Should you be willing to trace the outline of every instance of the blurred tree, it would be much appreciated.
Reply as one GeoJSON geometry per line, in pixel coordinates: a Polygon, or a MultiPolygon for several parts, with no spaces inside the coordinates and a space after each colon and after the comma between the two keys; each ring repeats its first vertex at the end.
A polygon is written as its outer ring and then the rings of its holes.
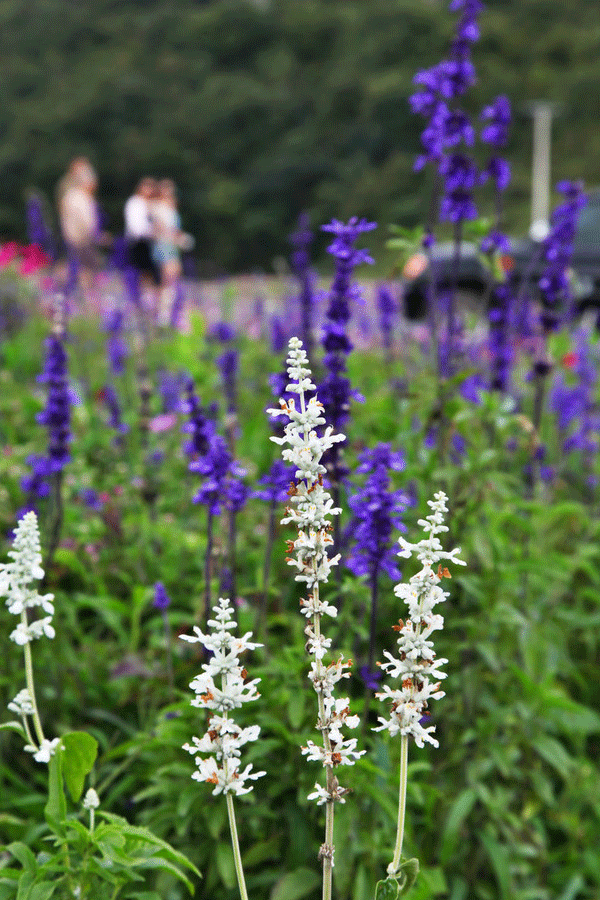
{"type": "MultiPolygon", "coordinates": [[[[0,0],[0,51],[3,61],[3,102],[0,106],[0,235],[24,235],[24,191],[33,185],[51,199],[57,181],[73,154],[87,153],[100,171],[100,196],[116,233],[122,229],[122,205],[140,175],[173,176],[180,188],[184,227],[196,236],[200,269],[269,267],[274,256],[287,254],[287,237],[300,211],[307,208],[314,224],[354,214],[411,225],[421,218],[426,205],[425,177],[412,171],[421,124],[410,113],[407,101],[415,71],[433,64],[446,51],[453,24],[445,2],[423,0],[279,0],[269,3],[243,0],[83,0],[0,0]]],[[[524,113],[515,126],[509,151],[514,167],[508,226],[525,229],[529,205],[530,124],[525,114],[526,102],[541,98],[560,104],[561,114],[555,123],[553,177],[583,177],[593,184],[600,150],[597,62],[600,38],[591,3],[558,4],[558,0],[488,0],[475,59],[480,81],[471,98],[474,112],[498,92],[506,92],[524,113]]]]}

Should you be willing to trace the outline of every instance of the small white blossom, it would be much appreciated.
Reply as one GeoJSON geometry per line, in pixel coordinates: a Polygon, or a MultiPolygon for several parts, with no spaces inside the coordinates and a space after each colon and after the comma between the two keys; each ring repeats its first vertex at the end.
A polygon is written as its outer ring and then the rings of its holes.
{"type": "Polygon", "coordinates": [[[34,708],[31,696],[28,689],[22,689],[7,706],[8,710],[24,717],[34,715],[34,708]]]}
{"type": "Polygon", "coordinates": [[[51,757],[55,755],[56,748],[60,742],[60,738],[57,738],[50,740],[44,738],[41,742],[39,748],[32,745],[25,745],[24,750],[33,754],[34,760],[41,763],[49,763],[51,757]]]}
{"type": "Polygon", "coordinates": [[[392,689],[386,685],[376,696],[381,700],[390,702],[391,710],[389,720],[379,716],[380,725],[372,730],[378,731],[387,730],[392,734],[411,735],[420,748],[426,741],[437,747],[439,742],[432,736],[435,726],[423,727],[422,720],[427,714],[429,700],[443,698],[444,692],[440,690],[440,681],[447,676],[440,667],[449,661],[445,659],[437,659],[429,636],[443,627],[443,616],[433,613],[433,607],[449,595],[438,586],[443,577],[450,577],[449,571],[442,567],[441,561],[450,560],[460,565],[467,564],[458,558],[459,548],[446,553],[436,535],[449,529],[443,524],[447,497],[440,491],[428,504],[432,510],[431,515],[418,522],[430,536],[413,545],[401,537],[399,542],[402,549],[398,555],[409,558],[413,553],[422,564],[422,570],[411,578],[409,583],[396,585],[395,594],[408,604],[409,618],[393,628],[399,632],[397,657],[384,650],[388,661],[380,664],[382,669],[393,678],[402,679],[400,688],[392,689]]]}
{"type": "Polygon", "coordinates": [[[100,805],[100,800],[97,793],[94,788],[89,788],[84,798],[83,803],[83,808],[87,810],[93,810],[97,809],[100,805]]]}
{"type": "Polygon", "coordinates": [[[266,772],[253,772],[251,764],[241,771],[239,762],[241,746],[258,739],[260,728],[256,725],[242,729],[229,715],[230,711],[260,697],[256,687],[260,680],[245,681],[247,674],[239,659],[239,654],[263,645],[250,641],[251,632],[237,638],[232,632],[236,627],[229,599],[220,599],[214,609],[214,618],[207,621],[212,631],[204,635],[198,626],[194,626],[194,635],[181,635],[182,639],[192,643],[199,642],[212,654],[208,662],[202,665],[203,671],[189,684],[196,696],[190,701],[193,706],[214,711],[209,719],[206,733],[201,737],[194,737],[182,747],[194,757],[197,769],[191,776],[196,780],[215,784],[212,794],[227,793],[242,795],[253,789],[245,784],[262,776],[266,772]],[[211,754],[207,759],[199,754],[211,754]]]}

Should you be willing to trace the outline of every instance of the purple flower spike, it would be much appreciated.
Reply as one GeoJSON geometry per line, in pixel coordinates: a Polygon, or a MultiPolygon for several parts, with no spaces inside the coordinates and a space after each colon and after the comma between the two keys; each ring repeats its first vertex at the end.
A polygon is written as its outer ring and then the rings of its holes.
{"type": "Polygon", "coordinates": [[[61,336],[53,334],[46,341],[46,354],[44,370],[37,380],[47,385],[47,402],[43,411],[37,415],[36,420],[45,426],[48,432],[48,456],[51,472],[61,471],[70,460],[69,445],[71,440],[70,423],[70,395],[68,381],[67,356],[61,336]]]}
{"type": "Polygon", "coordinates": [[[153,606],[157,609],[163,611],[167,610],[171,604],[171,600],[162,582],[156,582],[155,587],[153,606]]]}

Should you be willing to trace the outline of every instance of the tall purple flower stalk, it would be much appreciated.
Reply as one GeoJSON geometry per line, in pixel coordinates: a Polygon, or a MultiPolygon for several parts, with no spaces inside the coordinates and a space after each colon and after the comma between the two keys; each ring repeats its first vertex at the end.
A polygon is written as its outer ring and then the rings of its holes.
{"type": "Polygon", "coordinates": [[[212,559],[214,519],[226,508],[229,513],[229,567],[233,590],[235,590],[235,517],[245,504],[249,491],[243,481],[245,470],[234,460],[223,437],[217,433],[214,422],[207,417],[196,396],[192,379],[187,384],[183,408],[190,420],[182,427],[191,437],[186,443],[184,449],[190,460],[188,469],[203,479],[192,498],[192,502],[206,506],[207,513],[207,544],[205,570],[205,612],[208,617],[211,601],[211,563],[212,559]]]}
{"type": "Polygon", "coordinates": [[[35,486],[39,497],[45,492],[50,496],[51,507],[50,514],[49,540],[45,567],[49,568],[60,540],[63,518],[62,479],[63,469],[71,459],[69,448],[71,437],[70,423],[71,419],[71,397],[69,388],[68,359],[64,344],[62,325],[56,325],[52,334],[45,340],[46,353],[43,371],[37,380],[46,385],[47,393],[46,406],[36,417],[36,421],[45,426],[48,434],[48,441],[45,462],[43,457],[31,458],[34,471],[34,479],[38,481],[43,471],[47,479],[48,489],[38,483],[35,486]]]}
{"type": "Polygon", "coordinates": [[[39,195],[35,193],[31,193],[27,199],[25,212],[27,232],[30,243],[38,245],[54,262],[57,255],[56,246],[52,232],[46,221],[42,201],[39,195]]]}
{"type": "MultiPolygon", "coordinates": [[[[416,158],[415,169],[419,170],[431,163],[436,173],[436,185],[434,194],[440,194],[439,218],[453,224],[455,250],[454,255],[454,272],[446,311],[449,372],[453,369],[453,347],[455,327],[455,285],[457,281],[464,222],[477,218],[477,210],[473,197],[475,188],[481,181],[481,175],[469,151],[475,141],[475,130],[468,115],[458,106],[458,101],[475,82],[475,71],[471,59],[471,47],[479,38],[478,17],[484,5],[478,0],[451,0],[449,10],[459,13],[456,32],[448,58],[430,68],[417,73],[413,81],[420,89],[408,99],[414,112],[426,118],[427,124],[421,136],[423,152],[416,158]]],[[[442,375],[440,358],[438,353],[438,372],[442,375]]],[[[428,223],[427,232],[430,233],[432,223],[428,223]]]]}
{"type": "Polygon", "coordinates": [[[103,329],[107,332],[106,350],[110,368],[114,375],[122,375],[125,370],[125,363],[130,354],[128,345],[124,338],[124,323],[125,319],[123,309],[115,308],[107,315],[103,329]]]}
{"type": "Polygon", "coordinates": [[[117,435],[114,440],[115,446],[120,446],[122,443],[122,437],[128,430],[128,426],[123,423],[121,407],[115,388],[109,384],[105,384],[99,392],[99,397],[105,406],[109,414],[108,426],[116,431],[117,435]]]}
{"type": "MultiPolygon", "coordinates": [[[[318,388],[319,399],[324,408],[324,417],[336,433],[342,431],[350,413],[350,403],[352,399],[362,400],[361,395],[353,389],[346,374],[346,359],[354,347],[347,332],[352,306],[362,299],[361,287],[353,279],[354,268],[359,264],[374,262],[366,249],[356,249],[355,244],[361,235],[377,227],[375,223],[353,217],[346,224],[334,219],[330,224],[322,226],[322,230],[334,234],[334,239],[327,249],[335,261],[335,275],[328,297],[329,303],[323,328],[322,345],[324,350],[323,365],[327,373],[318,388]]],[[[335,443],[323,458],[330,480],[334,506],[339,506],[341,481],[347,474],[347,468],[342,464],[341,449],[344,442],[335,443]]],[[[334,521],[334,541],[333,552],[339,552],[339,525],[337,517],[334,521]]]]}
{"type": "Polygon", "coordinates": [[[277,511],[283,503],[287,501],[289,488],[294,479],[293,470],[280,459],[276,459],[272,464],[267,474],[261,477],[257,483],[258,487],[249,495],[254,499],[259,499],[267,503],[269,512],[267,530],[267,539],[263,566],[262,595],[257,617],[256,633],[259,634],[264,626],[274,543],[277,519],[277,511]]]}
{"type": "Polygon", "coordinates": [[[488,313],[489,319],[488,348],[490,364],[490,388],[495,391],[508,392],[510,385],[510,377],[514,355],[513,337],[511,325],[513,316],[514,296],[512,284],[508,281],[495,285],[491,294],[488,313]]]}
{"type": "Polygon", "coordinates": [[[391,289],[388,284],[381,284],[377,286],[376,299],[376,303],[379,315],[379,324],[381,332],[383,345],[387,362],[391,364],[394,338],[394,319],[397,313],[397,304],[391,289]]]}
{"type": "Polygon", "coordinates": [[[348,497],[352,518],[347,530],[351,542],[346,561],[346,565],[354,575],[367,577],[371,595],[368,662],[362,671],[367,686],[372,686],[378,674],[374,669],[375,647],[380,573],[384,572],[395,582],[402,576],[396,565],[397,555],[393,535],[396,530],[405,531],[401,517],[410,502],[404,491],[392,490],[389,471],[402,471],[405,467],[405,460],[400,452],[392,451],[389,444],[380,443],[373,449],[367,449],[360,454],[356,474],[366,475],[362,487],[355,487],[348,497]]]}
{"type": "Polygon", "coordinates": [[[550,407],[555,414],[562,445],[562,451],[565,456],[574,452],[581,453],[584,470],[587,474],[588,487],[595,487],[598,481],[592,472],[599,448],[600,416],[596,401],[596,395],[598,380],[598,358],[591,345],[589,331],[582,328],[577,331],[576,336],[575,352],[569,355],[573,361],[570,367],[573,377],[567,380],[562,372],[557,373],[549,396],[550,407]]]}
{"type": "Polygon", "coordinates": [[[310,264],[310,248],[315,236],[309,227],[309,215],[304,211],[298,218],[297,230],[291,234],[289,239],[293,249],[291,256],[291,268],[300,285],[299,301],[301,314],[301,337],[307,356],[311,360],[313,349],[313,331],[315,299],[314,288],[315,279],[310,264]]]}
{"type": "Polygon", "coordinates": [[[578,215],[588,200],[581,182],[564,181],[557,184],[556,189],[566,199],[553,210],[550,221],[550,230],[542,245],[543,271],[538,283],[541,301],[540,328],[537,351],[533,367],[533,377],[535,384],[533,423],[537,433],[539,433],[542,416],[547,378],[552,368],[547,349],[547,339],[550,334],[558,329],[565,317],[570,311],[569,307],[571,296],[568,272],[571,262],[578,215]]]}

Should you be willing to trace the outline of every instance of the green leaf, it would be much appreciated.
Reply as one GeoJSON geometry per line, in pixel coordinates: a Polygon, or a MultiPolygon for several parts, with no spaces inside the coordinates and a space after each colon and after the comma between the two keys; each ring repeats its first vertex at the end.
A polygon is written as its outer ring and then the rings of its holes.
{"type": "Polygon", "coordinates": [[[384,881],[378,881],[376,888],[375,900],[396,900],[400,895],[400,887],[397,880],[389,878],[384,881]]]}
{"type": "Polygon", "coordinates": [[[61,741],[57,746],[53,755],[51,756],[49,764],[49,787],[48,800],[45,807],[44,812],[46,820],[52,829],[57,833],[62,835],[63,831],[63,824],[66,818],[66,799],[63,786],[62,761],[64,753],[61,741]]]}
{"type": "Polygon", "coordinates": [[[440,861],[443,863],[449,861],[458,843],[459,833],[463,823],[470,813],[477,799],[477,792],[472,788],[468,788],[461,792],[454,802],[448,815],[442,839],[442,846],[440,854],[440,861]]]}
{"type": "Polygon", "coordinates": [[[23,739],[23,740],[28,741],[28,739],[23,727],[18,721],[8,721],[10,722],[0,723],[0,731],[3,730],[12,731],[19,734],[23,739]]]}
{"type": "Polygon", "coordinates": [[[33,886],[28,896],[28,900],[49,900],[52,896],[58,884],[57,882],[51,882],[45,881],[33,886]]]}
{"type": "Polygon", "coordinates": [[[66,785],[74,802],[78,802],[82,794],[85,778],[91,771],[97,756],[98,744],[95,738],[85,732],[72,732],[62,737],[62,742],[65,748],[63,755],[63,772],[66,785]]]}
{"type": "Polygon", "coordinates": [[[216,850],[216,865],[220,876],[225,886],[229,889],[234,888],[237,880],[232,849],[228,843],[218,843],[216,850]]]}
{"type": "Polygon", "coordinates": [[[24,870],[30,872],[31,874],[35,874],[37,870],[37,864],[35,856],[29,847],[22,842],[18,841],[10,844],[5,848],[23,867],[24,870]]]}
{"type": "Polygon", "coordinates": [[[295,870],[283,876],[275,885],[270,896],[270,900],[299,900],[312,892],[321,882],[321,877],[313,870],[306,867],[300,867],[295,870]]]}

